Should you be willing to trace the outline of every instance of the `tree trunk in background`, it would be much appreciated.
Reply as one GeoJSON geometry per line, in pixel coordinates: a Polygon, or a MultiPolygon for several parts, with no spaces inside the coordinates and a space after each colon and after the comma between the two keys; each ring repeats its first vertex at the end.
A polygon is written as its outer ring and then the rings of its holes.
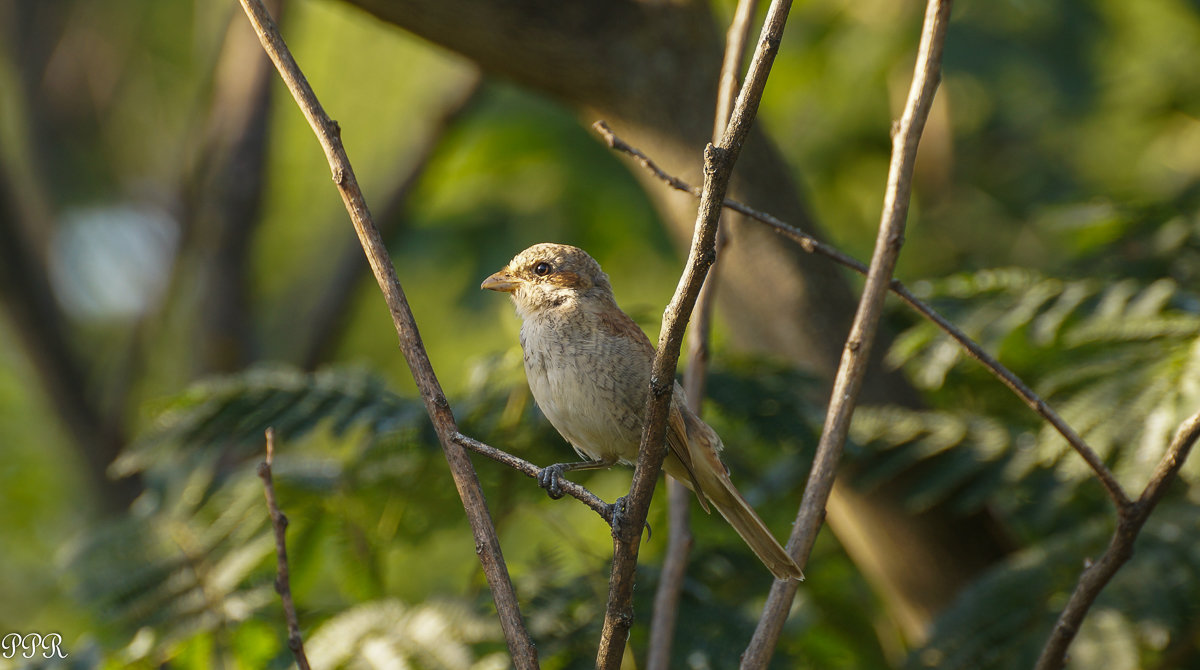
{"type": "MultiPolygon", "coordinates": [[[[498,3],[491,0],[346,0],[389,22],[474,60],[486,71],[558,99],[578,110],[585,121],[604,119],[625,139],[646,152],[668,171],[699,185],[702,151],[709,138],[723,43],[706,2],[641,4],[627,0],[529,0],[498,3]]],[[[730,216],[729,243],[721,258],[720,312],[740,349],[771,352],[831,380],[857,301],[843,275],[828,261],[807,255],[765,227],[730,216]]],[[[931,616],[947,605],[959,589],[1005,552],[986,519],[958,517],[943,509],[912,516],[902,510],[900,485],[861,492],[842,487],[831,501],[830,525],[856,563],[873,583],[912,642],[919,641],[931,616]]],[[[792,172],[765,133],[753,133],[736,167],[730,195],[821,236],[799,195],[792,172]]],[[[679,244],[690,242],[697,201],[647,177],[635,168],[679,244]]],[[[914,405],[917,395],[900,375],[881,371],[877,361],[862,394],[864,402],[914,405]]],[[[888,347],[883,340],[874,347],[876,357],[888,347]]]]}
{"type": "MultiPolygon", "coordinates": [[[[197,370],[199,374],[224,373],[238,370],[257,359],[250,313],[251,275],[249,257],[254,236],[261,221],[260,213],[266,170],[271,91],[277,76],[251,27],[239,13],[232,14],[213,81],[207,126],[199,157],[186,182],[182,211],[187,247],[194,252],[184,282],[198,287],[198,317],[193,335],[197,370]]],[[[278,18],[282,11],[283,0],[267,0],[268,9],[278,18]]]]}
{"type": "Polygon", "coordinates": [[[1,92],[10,111],[8,120],[21,119],[28,153],[10,148],[0,156],[0,302],[49,402],[81,458],[87,480],[95,495],[98,509],[108,514],[125,510],[142,490],[141,477],[109,479],[106,471],[126,441],[125,417],[109,410],[101,385],[92,376],[94,362],[76,348],[69,317],[62,310],[52,288],[47,260],[55,213],[50,208],[44,179],[51,161],[43,158],[59,154],[73,140],[70,133],[59,132],[57,122],[71,114],[63,112],[69,105],[53,104],[43,83],[44,73],[67,26],[66,16],[44,3],[29,0],[0,3],[0,66],[11,67],[14,90],[1,92]]]}
{"type": "Polygon", "coordinates": [[[14,192],[6,167],[0,162],[0,301],[43,386],[51,405],[62,421],[70,438],[82,457],[88,479],[103,512],[113,513],[126,509],[141,491],[140,476],[111,480],[105,475],[109,464],[117,457],[124,442],[124,429],[119,417],[102,415],[98,395],[86,385],[87,368],[71,346],[66,319],[59,309],[49,281],[42,255],[31,241],[27,230],[36,216],[20,205],[20,195],[14,192]]]}
{"type": "MultiPolygon", "coordinates": [[[[110,352],[84,350],[75,339],[75,326],[61,308],[49,282],[47,245],[58,222],[41,188],[71,192],[69,179],[55,183],[46,177],[49,165],[70,152],[71,144],[106,112],[86,85],[49,87],[47,71],[56,52],[78,42],[70,29],[81,25],[82,4],[0,0],[0,59],[11,66],[21,87],[9,102],[20,109],[29,155],[0,155],[0,300],[58,418],[65,426],[104,512],[123,512],[142,490],[140,476],[111,480],[106,472],[127,441],[126,411],[135,392],[130,385],[147,361],[141,342],[145,320],[132,328],[130,351],[118,364],[97,360],[110,352]]],[[[199,301],[201,316],[188,330],[196,338],[181,345],[197,352],[198,372],[235,371],[253,359],[247,290],[249,249],[259,220],[258,207],[263,185],[270,92],[276,76],[245,17],[231,13],[229,34],[223,45],[222,62],[209,89],[211,112],[196,119],[208,127],[180,198],[186,248],[195,249],[197,257],[176,262],[175,293],[199,301]]],[[[283,0],[267,0],[277,15],[283,0]]]]}

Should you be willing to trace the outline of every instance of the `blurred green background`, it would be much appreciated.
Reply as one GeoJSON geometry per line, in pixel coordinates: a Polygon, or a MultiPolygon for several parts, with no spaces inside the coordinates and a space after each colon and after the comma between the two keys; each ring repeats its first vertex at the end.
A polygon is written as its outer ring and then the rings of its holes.
{"type": "MultiPolygon", "coordinates": [[[[0,0],[0,171],[4,318],[0,319],[0,632],[61,632],[71,667],[284,667],[289,665],[261,487],[254,473],[265,425],[282,427],[276,482],[291,525],[293,586],[311,648],[323,666],[505,668],[504,650],[464,516],[322,155],[309,127],[262,58],[237,2],[0,0]],[[120,485],[104,485],[94,456],[119,452],[120,485]]],[[[922,147],[900,276],[1047,396],[1103,455],[1130,491],[1139,491],[1176,424],[1197,408],[1200,250],[1200,5],[1182,0],[1031,2],[959,2],[946,47],[944,80],[922,147]]],[[[381,224],[440,380],[468,434],[545,465],[570,453],[532,406],[521,375],[517,320],[507,300],[477,290],[481,280],[531,243],[556,240],[585,247],[611,275],[619,303],[654,337],[683,261],[629,165],[586,130],[591,118],[338,1],[287,0],[281,22],[285,37],[343,138],[361,185],[381,224]]],[[[996,518],[1010,548],[914,639],[831,533],[822,533],[773,667],[1029,667],[1086,558],[1101,551],[1112,528],[1111,509],[1076,457],[1000,386],[899,305],[886,320],[896,339],[886,357],[920,391],[923,409],[871,406],[858,415],[847,468],[866,490],[902,480],[904,510],[915,514],[940,506],[996,518]]],[[[757,122],[773,137],[830,240],[859,258],[869,257],[887,173],[890,125],[907,92],[923,6],[915,2],[828,0],[796,5],[757,122]]],[[[530,480],[476,460],[523,607],[546,668],[591,667],[611,545],[603,522],[571,500],[549,502],[530,480]]],[[[1195,457],[1147,528],[1134,560],[1105,593],[1073,649],[1072,667],[1181,668],[1200,663],[1200,494],[1195,457]]],[[[789,528],[823,413],[822,382],[782,361],[735,352],[718,321],[708,415],[730,446],[735,479],[780,536],[789,528]]],[[[728,668],[737,662],[768,586],[765,573],[721,522],[700,517],[673,668],[728,668]]],[[[655,501],[632,645],[640,662],[666,529],[665,506],[655,501]]],[[[580,479],[610,501],[628,485],[628,469],[580,479]]],[[[734,3],[713,0],[714,28],[721,31],[734,3]]]]}

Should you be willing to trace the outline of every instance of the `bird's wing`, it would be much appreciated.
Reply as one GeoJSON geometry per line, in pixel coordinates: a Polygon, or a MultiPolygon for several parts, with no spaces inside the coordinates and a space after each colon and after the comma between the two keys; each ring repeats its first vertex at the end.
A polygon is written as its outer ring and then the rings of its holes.
{"type": "MultiPolygon", "coordinates": [[[[676,382],[669,412],[666,439],[669,448],[685,472],[679,472],[669,457],[664,464],[665,470],[693,490],[706,514],[711,511],[693,468],[689,442],[686,414],[691,414],[686,405],[686,397],[681,386],[676,382]]],[[[629,348],[625,352],[648,370],[654,358],[654,348],[650,340],[636,323],[622,311],[616,309],[597,312],[597,324],[606,335],[623,340],[629,348]]],[[[644,395],[632,395],[637,400],[630,409],[640,415],[643,409],[644,395]]]]}
{"type": "MultiPolygon", "coordinates": [[[[681,410],[681,404],[685,398],[682,388],[676,383],[668,417],[666,441],[672,453],[682,465],[691,484],[692,489],[705,513],[711,513],[706,497],[694,470],[689,441],[685,412],[690,413],[684,404],[681,410]]],[[[677,472],[672,475],[677,476],[677,472]]]]}

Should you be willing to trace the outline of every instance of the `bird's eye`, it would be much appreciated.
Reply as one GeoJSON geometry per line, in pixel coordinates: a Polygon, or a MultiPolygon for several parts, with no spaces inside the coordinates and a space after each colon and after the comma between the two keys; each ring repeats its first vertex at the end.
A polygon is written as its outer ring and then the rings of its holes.
{"type": "Polygon", "coordinates": [[[545,276],[550,273],[551,267],[548,263],[544,262],[539,262],[534,269],[534,273],[538,276],[545,276]]]}

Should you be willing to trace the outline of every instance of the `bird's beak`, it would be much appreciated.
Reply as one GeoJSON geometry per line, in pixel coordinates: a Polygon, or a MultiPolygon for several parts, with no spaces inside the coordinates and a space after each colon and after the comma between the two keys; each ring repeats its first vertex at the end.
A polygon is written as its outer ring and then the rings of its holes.
{"type": "Polygon", "coordinates": [[[519,282],[511,274],[506,268],[491,275],[482,282],[480,288],[499,292],[512,293],[518,288],[519,282]]]}

